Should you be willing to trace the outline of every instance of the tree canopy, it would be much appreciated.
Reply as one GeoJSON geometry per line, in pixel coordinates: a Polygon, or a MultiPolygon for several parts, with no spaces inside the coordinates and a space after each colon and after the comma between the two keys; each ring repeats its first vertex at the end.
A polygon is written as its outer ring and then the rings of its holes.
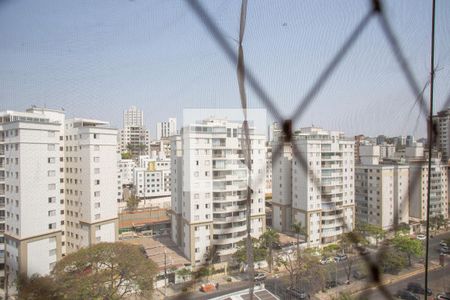
{"type": "Polygon", "coordinates": [[[145,254],[140,246],[123,243],[100,243],[87,248],[83,248],[76,252],[68,255],[58,261],[50,275],[42,277],[37,276],[21,280],[18,285],[19,299],[106,299],[110,300],[123,299],[133,293],[150,299],[153,291],[153,280],[157,273],[157,267],[145,254]]]}
{"type": "Polygon", "coordinates": [[[416,239],[413,239],[408,236],[403,236],[397,235],[392,241],[393,246],[399,251],[404,253],[408,258],[409,265],[411,266],[411,258],[414,257],[419,257],[423,255],[424,251],[424,247],[421,241],[416,239]]]}

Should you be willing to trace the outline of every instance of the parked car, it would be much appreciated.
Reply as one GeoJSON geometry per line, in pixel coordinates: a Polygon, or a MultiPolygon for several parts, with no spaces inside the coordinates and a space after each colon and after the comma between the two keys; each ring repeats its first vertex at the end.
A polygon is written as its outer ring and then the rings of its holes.
{"type": "Polygon", "coordinates": [[[416,295],[409,291],[405,290],[398,290],[395,296],[400,299],[409,300],[420,300],[420,298],[416,295]]]}
{"type": "Polygon", "coordinates": [[[449,254],[450,252],[450,248],[447,246],[441,246],[440,248],[440,252],[445,254],[449,254]]]}
{"type": "Polygon", "coordinates": [[[345,254],[337,254],[334,258],[335,261],[338,262],[344,261],[347,260],[347,255],[345,254]]]}
{"type": "MultiPolygon", "coordinates": [[[[425,293],[425,290],[419,283],[411,282],[407,284],[407,290],[414,293],[424,295],[425,293]]],[[[432,295],[432,290],[428,288],[427,289],[427,293],[426,293],[428,296],[432,295]]]]}
{"type": "Polygon", "coordinates": [[[367,276],[366,274],[361,272],[357,270],[354,270],[353,273],[353,277],[358,280],[366,278],[367,276]]]}
{"type": "Polygon", "coordinates": [[[450,293],[440,293],[436,295],[435,299],[438,300],[450,300],[450,293]]]}
{"type": "Polygon", "coordinates": [[[295,287],[288,287],[286,290],[287,294],[291,296],[295,297],[295,299],[308,299],[308,294],[303,290],[299,288],[295,287]]]}
{"type": "Polygon", "coordinates": [[[200,286],[200,291],[206,293],[211,292],[216,290],[216,285],[213,283],[205,283],[200,286]]]}
{"type": "Polygon", "coordinates": [[[421,240],[426,240],[426,236],[422,234],[420,234],[416,236],[416,239],[421,240]]]}
{"type": "Polygon", "coordinates": [[[255,273],[254,276],[254,280],[257,281],[264,281],[266,278],[266,274],[259,272],[260,273],[255,273]]]}
{"type": "Polygon", "coordinates": [[[441,247],[448,247],[448,245],[446,241],[442,240],[441,240],[439,244],[441,247]]]}
{"type": "Polygon", "coordinates": [[[327,264],[334,262],[334,259],[330,257],[324,257],[320,260],[320,264],[324,265],[327,264]]]}

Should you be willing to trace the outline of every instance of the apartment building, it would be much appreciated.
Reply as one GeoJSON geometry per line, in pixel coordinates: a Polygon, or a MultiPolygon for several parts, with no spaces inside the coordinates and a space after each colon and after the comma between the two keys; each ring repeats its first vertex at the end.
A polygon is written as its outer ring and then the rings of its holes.
{"type": "Polygon", "coordinates": [[[123,124],[124,128],[131,127],[144,127],[144,115],[143,111],[139,109],[135,106],[131,106],[130,108],[124,111],[123,116],[123,124]]]}
{"type": "MultiPolygon", "coordinates": [[[[427,159],[419,159],[415,160],[409,160],[408,162],[410,166],[410,179],[411,184],[410,195],[410,218],[414,221],[421,221],[426,220],[428,192],[428,164],[427,159]]],[[[448,164],[441,162],[441,157],[437,155],[437,156],[431,158],[431,177],[430,212],[430,216],[434,216],[443,215],[446,220],[448,217],[448,164]]]]}
{"type": "Polygon", "coordinates": [[[436,124],[438,131],[438,135],[436,139],[438,149],[442,152],[442,159],[446,162],[450,160],[450,108],[446,108],[448,109],[438,112],[437,116],[435,116],[436,124]]]}
{"type": "Polygon", "coordinates": [[[243,152],[242,125],[238,123],[216,119],[209,119],[201,122],[184,127],[179,135],[172,138],[171,168],[172,180],[172,208],[171,212],[172,230],[172,238],[182,250],[193,266],[197,267],[209,260],[216,262],[227,262],[236,249],[237,244],[246,237],[246,223],[247,217],[246,208],[248,187],[252,189],[251,198],[251,228],[253,237],[258,237],[265,231],[265,210],[264,197],[265,185],[266,151],[265,136],[256,134],[254,128],[250,128],[251,152],[251,172],[243,162],[244,156],[243,152]]]}
{"type": "Polygon", "coordinates": [[[129,126],[120,130],[119,137],[119,151],[122,153],[129,152],[132,156],[144,155],[148,153],[150,148],[150,137],[149,132],[146,128],[138,126],[129,126]]]}
{"type": "Polygon", "coordinates": [[[130,159],[120,159],[118,163],[119,173],[120,173],[121,183],[124,185],[132,185],[134,182],[134,169],[136,168],[136,164],[134,160],[130,159]]]}
{"type": "Polygon", "coordinates": [[[19,272],[30,276],[36,273],[41,275],[48,274],[56,263],[64,254],[100,241],[115,241],[117,236],[117,209],[116,198],[117,162],[116,158],[117,142],[117,130],[108,128],[107,123],[93,120],[80,119],[66,120],[64,111],[33,107],[24,112],[7,111],[0,113],[0,128],[4,153],[3,163],[6,213],[5,236],[5,269],[8,274],[8,285],[13,286],[19,272]]]}
{"type": "Polygon", "coordinates": [[[122,153],[128,152],[134,156],[149,154],[150,144],[150,136],[149,131],[145,128],[144,123],[144,116],[143,111],[132,105],[129,109],[123,112],[123,129],[120,130],[119,135],[119,151],[122,153]]]}
{"type": "Polygon", "coordinates": [[[357,222],[370,224],[378,226],[386,230],[390,229],[396,224],[405,223],[409,223],[409,166],[395,163],[387,164],[380,164],[380,146],[368,145],[360,147],[360,152],[361,164],[356,164],[355,185],[356,217],[357,222]]]}
{"type": "Polygon", "coordinates": [[[266,169],[265,188],[265,193],[268,194],[272,194],[272,148],[269,144],[266,148],[266,169]]]}
{"type": "MultiPolygon", "coordinates": [[[[304,159],[303,161],[293,155],[291,150],[286,150],[277,158],[273,157],[273,224],[274,228],[284,231],[290,231],[293,223],[301,222],[308,233],[308,245],[315,246],[336,242],[342,233],[351,231],[355,223],[354,180],[354,138],[345,138],[342,132],[326,131],[320,128],[311,127],[301,129],[295,132],[293,142],[304,159]]],[[[284,143],[279,140],[274,143],[284,143]]]]}
{"type": "Polygon", "coordinates": [[[133,174],[134,182],[134,186],[136,194],[139,198],[151,198],[165,196],[170,196],[171,190],[170,165],[170,159],[152,158],[148,156],[141,156],[139,159],[139,167],[134,168],[133,174]]]}
{"type": "Polygon", "coordinates": [[[109,123],[96,120],[78,118],[66,120],[64,137],[65,151],[65,168],[64,172],[65,194],[65,230],[63,251],[69,253],[90,245],[100,242],[112,242],[116,240],[118,230],[117,207],[117,176],[118,172],[117,165],[117,130],[109,127],[109,123]]]}
{"type": "Polygon", "coordinates": [[[177,123],[176,118],[169,118],[168,121],[160,122],[157,123],[156,128],[156,136],[157,140],[161,140],[163,138],[168,138],[171,136],[176,135],[177,131],[177,123]]]}

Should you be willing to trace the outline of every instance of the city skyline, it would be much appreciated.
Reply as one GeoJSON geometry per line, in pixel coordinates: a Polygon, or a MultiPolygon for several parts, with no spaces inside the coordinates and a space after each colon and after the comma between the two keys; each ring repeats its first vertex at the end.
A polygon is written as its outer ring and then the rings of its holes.
{"type": "MultiPolygon", "coordinates": [[[[51,2],[18,1],[1,3],[0,36],[4,42],[0,47],[0,54],[5,58],[0,64],[3,87],[0,93],[1,109],[23,110],[31,105],[64,108],[68,112],[93,118],[110,120],[114,127],[121,128],[121,113],[131,105],[139,106],[146,114],[146,126],[155,137],[156,123],[174,117],[182,121],[182,108],[240,108],[235,71],[184,2],[146,3],[139,1],[104,3],[80,2],[74,7],[68,2],[51,6],[51,2]],[[170,105],[158,105],[165,101],[170,105]]],[[[349,1],[344,5],[319,3],[295,4],[291,2],[273,7],[269,2],[250,3],[245,44],[246,64],[258,76],[283,113],[288,113],[298,102],[368,7],[365,1],[349,1]]],[[[367,30],[338,68],[335,74],[295,128],[304,127],[312,124],[343,131],[350,135],[362,133],[372,136],[380,134],[425,136],[423,117],[416,131],[417,106],[391,53],[376,21],[372,21],[367,30]]],[[[431,7],[422,1],[396,1],[386,3],[388,15],[408,60],[421,86],[425,84],[429,71],[429,38],[431,7]]],[[[449,94],[447,83],[450,75],[449,60],[450,41],[449,2],[438,0],[436,47],[436,60],[438,67],[435,85],[435,108],[439,110],[449,94]]],[[[238,3],[207,3],[207,8],[227,35],[227,39],[232,46],[237,33],[238,3]]],[[[249,89],[249,106],[255,108],[264,108],[249,89]]]]}

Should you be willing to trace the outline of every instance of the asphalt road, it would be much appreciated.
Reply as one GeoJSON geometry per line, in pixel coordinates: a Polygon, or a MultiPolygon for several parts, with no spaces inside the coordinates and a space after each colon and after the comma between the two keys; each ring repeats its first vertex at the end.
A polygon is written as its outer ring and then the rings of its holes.
{"type": "MultiPolygon", "coordinates": [[[[433,297],[438,293],[448,291],[450,291],[450,265],[445,266],[445,267],[429,272],[428,276],[428,280],[429,288],[432,288],[433,295],[427,298],[429,299],[434,299],[433,297]]],[[[387,290],[394,296],[398,290],[405,289],[409,282],[415,282],[420,284],[424,287],[424,272],[415,276],[411,277],[405,279],[390,285],[386,285],[387,290]]],[[[381,292],[377,289],[376,289],[363,293],[359,299],[386,299],[381,292]]],[[[424,296],[421,296],[421,299],[424,299],[424,296]]]]}
{"type": "MultiPolygon", "coordinates": [[[[244,289],[248,287],[248,281],[240,281],[227,286],[223,286],[216,292],[209,294],[205,294],[198,292],[188,293],[177,296],[179,297],[174,296],[165,298],[170,300],[181,299],[191,299],[199,300],[208,299],[244,289]]],[[[429,285],[434,293],[445,291],[445,289],[450,290],[450,256],[446,256],[446,267],[429,273],[429,285]]],[[[343,261],[341,263],[325,265],[325,266],[318,265],[318,268],[326,268],[328,280],[336,280],[343,283],[347,278],[343,261]]],[[[265,282],[266,288],[278,295],[282,296],[288,286],[288,276],[284,276],[277,278],[268,278],[265,282]]],[[[450,238],[450,232],[430,238],[429,249],[430,247],[429,256],[431,261],[438,262],[439,256],[439,243],[441,239],[450,238]]],[[[423,286],[424,280],[424,273],[415,276],[387,286],[388,290],[394,295],[399,289],[406,288],[407,283],[413,281],[420,282],[423,286]]],[[[311,281],[305,289],[308,293],[312,295],[319,291],[323,287],[311,281]]],[[[366,264],[361,257],[358,257],[353,265],[352,270],[364,270],[366,264]]],[[[376,290],[368,292],[366,299],[384,299],[383,295],[376,290]]],[[[356,279],[351,278],[351,282],[356,279]]]]}

